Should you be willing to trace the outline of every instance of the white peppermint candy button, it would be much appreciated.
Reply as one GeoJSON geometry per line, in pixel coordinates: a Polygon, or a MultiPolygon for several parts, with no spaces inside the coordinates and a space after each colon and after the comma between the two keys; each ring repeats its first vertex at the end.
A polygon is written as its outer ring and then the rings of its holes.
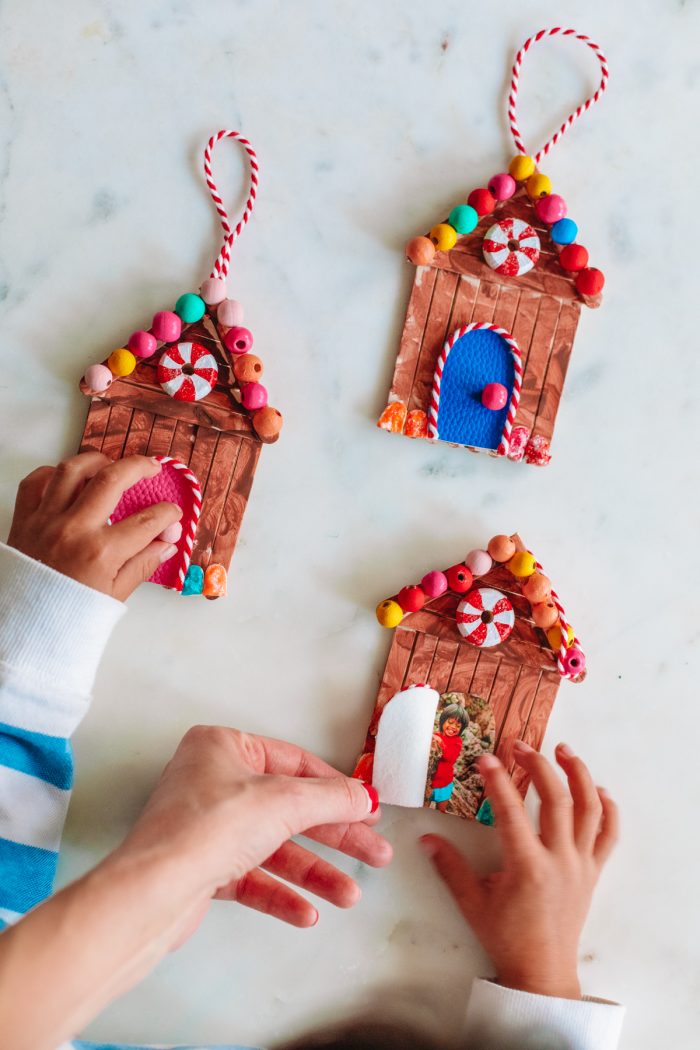
{"type": "Polygon", "coordinates": [[[456,613],[457,626],[459,631],[467,641],[479,647],[494,647],[509,637],[514,625],[515,616],[512,604],[502,592],[492,588],[475,588],[469,592],[459,604],[456,613]]]}

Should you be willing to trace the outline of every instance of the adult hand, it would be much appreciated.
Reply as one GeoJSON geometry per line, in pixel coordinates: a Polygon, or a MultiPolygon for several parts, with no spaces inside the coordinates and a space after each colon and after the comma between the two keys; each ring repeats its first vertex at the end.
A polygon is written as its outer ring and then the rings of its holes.
{"type": "Polygon", "coordinates": [[[140,583],[148,579],[161,563],[176,553],[176,546],[157,538],[165,529],[179,521],[183,511],[176,504],[163,502],[137,512],[114,525],[107,525],[107,521],[125,491],[138,481],[158,474],[161,468],[157,460],[143,456],[133,456],[114,462],[100,452],[85,452],[63,461],[55,467],[45,466],[37,468],[20,483],[7,544],[85,585],[124,601],[140,583]]]}
{"type": "Polygon", "coordinates": [[[618,835],[618,813],[616,805],[602,788],[596,788],[586,765],[565,745],[558,745],[555,758],[567,777],[567,789],[548,760],[521,741],[515,745],[515,761],[530,774],[541,801],[539,836],[528,818],[521,798],[503,766],[492,754],[479,759],[479,770],[485,781],[485,795],[490,799],[502,848],[502,869],[482,878],[455,847],[436,834],[420,840],[454,897],[462,913],[494,963],[499,984],[539,994],[578,999],[581,995],[577,972],[577,954],[580,935],[602,867],[612,851],[618,835]]]}

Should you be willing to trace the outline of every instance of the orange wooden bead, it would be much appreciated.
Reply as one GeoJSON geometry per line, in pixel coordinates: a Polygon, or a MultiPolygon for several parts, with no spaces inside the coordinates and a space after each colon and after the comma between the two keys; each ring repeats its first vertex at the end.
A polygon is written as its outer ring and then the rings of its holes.
{"type": "Polygon", "coordinates": [[[532,617],[535,624],[545,631],[552,627],[558,620],[559,614],[554,602],[550,600],[548,600],[535,604],[532,608],[532,617]]]}
{"type": "Polygon", "coordinates": [[[551,584],[548,578],[542,573],[536,572],[526,580],[522,587],[522,593],[532,605],[542,602],[549,598],[551,591],[551,584]]]}
{"type": "Polygon", "coordinates": [[[496,535],[489,541],[487,549],[489,554],[494,561],[499,563],[503,563],[509,560],[514,554],[516,549],[514,541],[508,535],[496,535]]]}
{"type": "Polygon", "coordinates": [[[436,253],[436,248],[432,241],[427,237],[423,236],[418,236],[409,241],[405,248],[406,257],[415,265],[429,265],[432,261],[436,253]]]}
{"type": "Polygon", "coordinates": [[[253,426],[258,436],[264,443],[272,443],[277,440],[283,425],[283,418],[281,413],[273,407],[268,405],[254,412],[252,419],[253,426]]]}
{"type": "Polygon", "coordinates": [[[255,355],[251,354],[248,354],[237,357],[234,361],[233,369],[235,376],[239,383],[246,383],[259,382],[263,375],[264,369],[261,359],[255,355]]]}
{"type": "Polygon", "coordinates": [[[217,564],[211,564],[205,570],[202,594],[207,598],[212,600],[226,595],[227,574],[223,565],[217,564]]]}

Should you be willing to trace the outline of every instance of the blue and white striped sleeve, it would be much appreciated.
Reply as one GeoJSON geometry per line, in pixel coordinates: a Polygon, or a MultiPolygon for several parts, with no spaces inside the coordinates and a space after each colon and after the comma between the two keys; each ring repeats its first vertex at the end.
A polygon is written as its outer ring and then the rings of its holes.
{"type": "Polygon", "coordinates": [[[69,739],[87,710],[97,667],[111,630],[126,610],[124,604],[89,588],[0,543],[0,931],[52,893],[59,846],[72,786],[73,764],[69,739]]]}

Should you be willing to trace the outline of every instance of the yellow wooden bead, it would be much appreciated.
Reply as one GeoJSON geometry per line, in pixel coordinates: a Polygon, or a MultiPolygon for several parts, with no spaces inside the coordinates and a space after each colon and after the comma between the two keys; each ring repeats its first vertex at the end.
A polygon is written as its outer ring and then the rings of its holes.
{"type": "Polygon", "coordinates": [[[507,568],[517,577],[524,578],[532,576],[535,570],[536,564],[535,557],[530,553],[526,551],[517,551],[510,559],[507,563],[507,568]]]}
{"type": "Polygon", "coordinates": [[[400,605],[395,601],[391,599],[387,599],[378,605],[376,611],[377,621],[384,627],[393,628],[399,625],[404,617],[404,613],[400,605]]]}
{"type": "Polygon", "coordinates": [[[526,184],[527,192],[531,199],[535,200],[549,195],[552,191],[552,185],[550,179],[545,175],[538,173],[529,177],[526,184]]]}
{"type": "Polygon", "coordinates": [[[107,363],[110,370],[114,376],[121,377],[127,376],[133,372],[136,366],[136,357],[129,349],[121,348],[112,352],[109,357],[107,363]]]}
{"type": "MultiPolygon", "coordinates": [[[[561,632],[560,627],[558,624],[548,629],[546,635],[550,646],[553,650],[557,650],[560,648],[561,640],[561,632]]],[[[574,639],[574,631],[571,625],[567,625],[567,646],[570,646],[574,639]]]]}
{"type": "Polygon", "coordinates": [[[527,179],[535,173],[536,167],[534,159],[529,156],[519,154],[513,158],[509,166],[509,174],[517,181],[523,181],[527,179]]]}
{"type": "Polygon", "coordinates": [[[441,223],[434,226],[430,232],[430,238],[438,251],[446,251],[452,249],[457,241],[458,235],[454,227],[446,223],[441,223]]]}

